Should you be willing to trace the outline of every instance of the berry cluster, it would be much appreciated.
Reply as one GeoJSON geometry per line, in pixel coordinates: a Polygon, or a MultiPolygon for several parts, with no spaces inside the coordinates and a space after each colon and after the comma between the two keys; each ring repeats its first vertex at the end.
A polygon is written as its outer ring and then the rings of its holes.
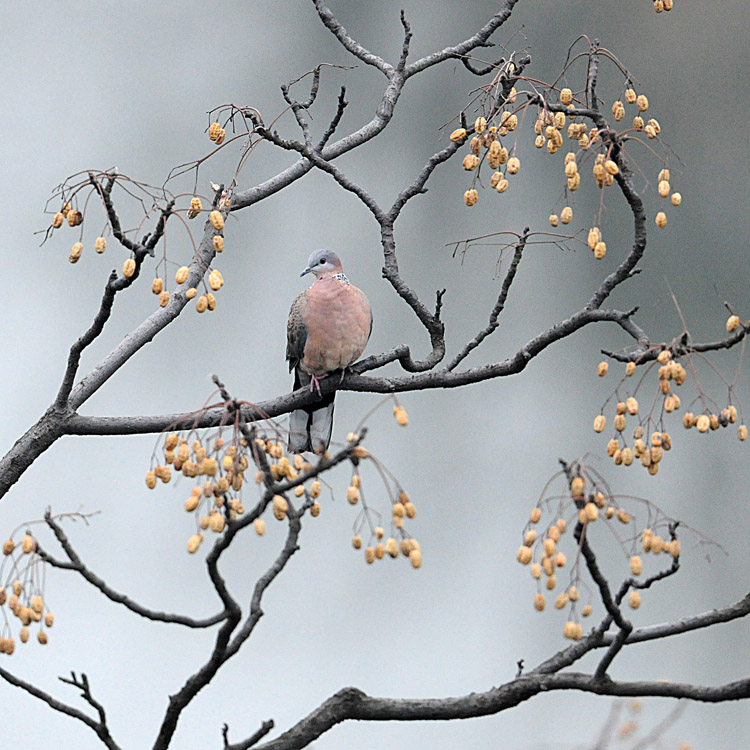
{"type": "Polygon", "coordinates": [[[27,531],[18,544],[12,536],[3,543],[3,559],[0,565],[0,610],[2,614],[3,624],[0,640],[0,653],[12,654],[15,649],[15,640],[12,636],[11,622],[8,616],[8,611],[20,621],[18,638],[22,644],[29,640],[31,628],[38,624],[37,637],[38,642],[43,645],[48,644],[48,635],[46,629],[53,627],[54,617],[44,598],[44,562],[37,552],[37,543],[34,537],[27,531]]]}
{"type": "MultiPolygon", "coordinates": [[[[660,351],[655,361],[649,364],[640,380],[632,390],[625,386],[636,370],[636,362],[627,362],[624,375],[594,421],[593,428],[596,433],[604,432],[607,425],[607,418],[604,413],[608,403],[616,402],[613,424],[615,433],[607,445],[607,454],[616,465],[629,466],[637,461],[652,475],[656,475],[665,452],[672,448],[672,437],[666,430],[666,420],[669,414],[681,410],[682,402],[680,396],[672,389],[681,387],[688,378],[688,369],[667,349],[660,351]],[[637,396],[646,381],[647,376],[655,371],[658,377],[658,387],[650,409],[646,414],[642,413],[637,396]],[[635,418],[636,424],[632,434],[632,448],[625,435],[630,418],[635,418]]],[[[695,426],[699,433],[707,433],[737,422],[739,418],[738,408],[731,402],[714,413],[701,391],[692,403],[701,402],[704,409],[698,414],[688,411],[684,413],[682,423],[687,430],[695,426]]],[[[739,318],[732,316],[727,322],[727,330],[732,331],[740,327],[739,318]]],[[[598,376],[605,377],[610,366],[603,360],[597,367],[598,376]]],[[[743,442],[747,437],[747,426],[741,423],[738,427],[738,437],[743,442]]],[[[691,359],[692,353],[684,355],[687,361],[691,359]]],[[[688,361],[689,367],[693,369],[692,361],[688,361]]]]}
{"type": "MultiPolygon", "coordinates": [[[[548,592],[558,590],[558,576],[569,570],[568,581],[554,600],[555,609],[569,612],[562,632],[565,638],[580,640],[584,632],[578,617],[588,617],[592,611],[592,590],[583,579],[582,546],[590,535],[593,524],[607,524],[620,545],[633,576],[642,576],[643,562],[636,554],[638,544],[645,551],[655,555],[664,554],[676,561],[680,554],[680,543],[676,535],[677,522],[666,516],[650,502],[632,499],[646,506],[646,518],[641,529],[634,514],[622,507],[601,477],[577,461],[560,474],[566,482],[565,491],[560,495],[544,496],[531,511],[530,518],[523,532],[523,543],[516,552],[517,561],[529,567],[538,588],[533,603],[537,612],[546,609],[548,592]],[[561,547],[571,526],[574,530],[572,565],[561,547]],[[630,535],[622,538],[617,527],[627,529],[630,535]],[[582,589],[586,591],[585,604],[581,605],[582,589]],[[547,529],[537,531],[543,523],[547,529]]],[[[641,601],[639,582],[632,577],[628,583],[628,605],[633,609],[640,607],[641,601]]]]}

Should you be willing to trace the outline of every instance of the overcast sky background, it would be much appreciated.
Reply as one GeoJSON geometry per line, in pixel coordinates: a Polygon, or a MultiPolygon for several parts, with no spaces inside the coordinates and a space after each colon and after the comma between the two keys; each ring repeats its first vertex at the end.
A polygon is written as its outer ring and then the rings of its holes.
{"type": "MultiPolygon", "coordinates": [[[[533,581],[514,558],[528,514],[561,458],[572,459],[590,451],[618,494],[645,497],[725,546],[709,557],[686,536],[680,574],[645,594],[633,621],[638,626],[724,606],[748,592],[748,453],[731,430],[701,437],[672,420],[675,445],[656,478],[637,468],[615,470],[604,455],[606,439],[591,432],[591,422],[617,380],[594,376],[601,350],[630,344],[618,327],[599,325],[549,349],[518,376],[454,391],[410,394],[401,399],[412,421],[406,430],[396,427],[388,404],[369,421],[368,446],[402,482],[419,509],[410,529],[422,544],[424,567],[414,572],[403,559],[368,566],[349,544],[356,512],[344,501],[348,471],[331,475],[336,500],[325,497],[320,518],[305,521],[300,551],[265,596],[264,617],[251,640],[182,716],[174,748],[221,747],[220,726],[226,720],[236,741],[272,716],[281,732],[341,687],[352,685],[378,696],[448,696],[483,690],[511,679],[520,658],[530,667],[562,647],[563,613],[532,611],[533,581]]],[[[304,1],[118,3],[77,0],[71,3],[11,2],[5,5],[2,39],[4,118],[1,247],[6,276],[1,439],[4,452],[54,400],[69,346],[92,321],[108,274],[127,257],[113,242],[102,258],[92,252],[104,216],[93,204],[86,225],[84,258],[74,267],[66,261],[74,232],[62,229],[42,248],[34,232],[48,225],[43,209],[53,187],[74,171],[113,167],[144,182],[160,185],[172,167],[207,153],[206,111],[225,102],[256,106],[268,122],[284,108],[278,87],[322,62],[354,64],[304,1]]],[[[672,184],[684,197],[665,231],[652,230],[642,273],[612,295],[612,306],[642,306],[637,321],[658,341],[681,333],[681,323],[668,291],[673,289],[696,341],[717,339],[724,334],[725,299],[748,319],[747,127],[750,6],[743,0],[706,5],[677,0],[672,14],[654,15],[650,2],[526,2],[494,39],[512,50],[530,49],[532,78],[553,80],[578,34],[599,38],[631,70],[674,152],[672,184]]],[[[216,371],[239,398],[258,401],[286,393],[292,384],[283,358],[289,303],[307,283],[297,277],[312,249],[325,246],[340,253],[349,278],[369,295],[376,321],[367,354],[407,342],[418,357],[427,353],[427,336],[381,276],[382,254],[376,225],[365,208],[324,174],[310,173],[291,188],[227,221],[225,253],[215,262],[226,280],[213,315],[182,314],[81,409],[87,415],[157,414],[198,408],[211,390],[209,375],[216,371]]],[[[148,606],[206,616],[219,606],[199,555],[184,553],[195,521],[182,510],[189,484],[147,492],[143,482],[155,438],[63,438],[31,467],[0,505],[0,537],[52,506],[54,512],[102,510],[89,527],[68,525],[69,536],[92,569],[148,606]]],[[[168,698],[207,656],[213,634],[149,623],[102,599],[71,575],[49,572],[46,597],[57,617],[47,648],[30,642],[1,664],[80,709],[84,702],[55,678],[72,670],[87,672],[122,748],[150,747],[168,698]]],[[[534,150],[529,123],[519,139],[522,172],[503,197],[485,192],[471,211],[460,200],[470,180],[457,159],[435,171],[427,193],[411,202],[396,227],[402,276],[428,302],[443,287],[449,356],[484,325],[499,290],[496,247],[473,248],[461,264],[445,243],[485,232],[545,228],[551,208],[562,208],[562,163],[534,150]]],[[[555,692],[495,717],[453,723],[341,725],[315,744],[327,750],[365,746],[567,748],[593,739],[610,706],[609,699],[555,692]]],[[[612,189],[602,224],[609,254],[599,263],[586,251],[536,245],[528,249],[499,329],[466,363],[498,362],[543,329],[576,310],[631,246],[631,218],[623,199],[612,189]]],[[[479,81],[451,62],[409,81],[392,124],[375,142],[336,163],[387,206],[446,139],[439,128],[458,113],[479,81]]],[[[332,2],[331,7],[356,39],[393,62],[402,44],[398,10],[404,6],[414,30],[413,58],[470,36],[497,8],[496,2],[332,2]]],[[[635,646],[616,659],[611,676],[718,684],[746,676],[750,667],[747,623],[739,622],[666,642],[635,646]]],[[[99,748],[90,730],[2,683],[3,745],[99,748]]],[[[341,133],[370,120],[385,83],[380,74],[361,65],[352,71],[325,70],[314,124],[321,129],[333,112],[337,88],[346,82],[350,100],[341,133]]],[[[750,717],[747,704],[690,707],[670,737],[704,748],[734,747],[746,738],[750,717]]],[[[227,580],[242,602],[282,544],[282,526],[271,521],[265,538],[245,532],[223,562],[227,580]]],[[[154,309],[147,261],[141,283],[119,297],[106,332],[83,356],[84,373],[154,309]]],[[[345,392],[337,400],[334,438],[341,440],[379,397],[345,392]]],[[[254,153],[239,178],[240,189],[254,185],[291,161],[265,144],[254,153]]],[[[230,179],[240,148],[234,145],[200,172],[199,190],[230,179]]],[[[585,179],[574,205],[576,228],[591,224],[599,197],[585,179]]],[[[167,236],[170,259],[187,263],[191,246],[176,221],[167,236]]],[[[614,575],[626,573],[626,562],[612,544],[600,554],[614,575]]],[[[598,91],[609,106],[622,84],[609,68],[598,91]]],[[[643,708],[643,724],[650,727],[672,704],[654,699],[643,708]]],[[[644,149],[633,153],[653,186],[659,166],[644,149]]],[[[711,358],[732,379],[739,351],[711,358]]],[[[651,230],[658,200],[641,177],[651,230]]],[[[723,387],[707,373],[705,391],[722,403],[723,387]]],[[[377,475],[363,471],[371,503],[379,496],[377,475]]],[[[750,405],[747,367],[737,392],[750,405]]],[[[296,134],[287,114],[278,128],[296,134]]]]}

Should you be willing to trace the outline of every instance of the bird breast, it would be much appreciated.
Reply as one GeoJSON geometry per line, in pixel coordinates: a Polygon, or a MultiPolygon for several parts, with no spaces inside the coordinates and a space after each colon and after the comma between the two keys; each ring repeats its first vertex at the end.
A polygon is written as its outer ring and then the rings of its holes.
{"type": "Polygon", "coordinates": [[[364,293],[352,285],[343,283],[334,278],[316,280],[307,297],[304,317],[307,334],[303,358],[299,366],[309,374],[319,376],[344,368],[356,361],[366,346],[371,331],[371,312],[369,303],[364,293]]]}

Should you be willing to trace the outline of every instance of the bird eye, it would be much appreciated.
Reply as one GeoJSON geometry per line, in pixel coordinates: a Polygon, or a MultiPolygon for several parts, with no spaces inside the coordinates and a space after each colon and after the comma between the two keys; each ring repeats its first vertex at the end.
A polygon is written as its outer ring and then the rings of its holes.
{"type": "Polygon", "coordinates": [[[320,265],[324,265],[326,262],[326,258],[321,258],[319,262],[320,265]]]}

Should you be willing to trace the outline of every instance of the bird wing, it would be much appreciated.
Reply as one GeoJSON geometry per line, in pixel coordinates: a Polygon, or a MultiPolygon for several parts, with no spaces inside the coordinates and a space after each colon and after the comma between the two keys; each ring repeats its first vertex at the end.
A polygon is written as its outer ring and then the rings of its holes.
{"type": "Polygon", "coordinates": [[[299,364],[303,357],[307,338],[307,329],[304,322],[304,311],[306,304],[307,290],[299,294],[292,303],[289,314],[287,325],[287,336],[286,359],[289,364],[290,373],[299,364]]]}

